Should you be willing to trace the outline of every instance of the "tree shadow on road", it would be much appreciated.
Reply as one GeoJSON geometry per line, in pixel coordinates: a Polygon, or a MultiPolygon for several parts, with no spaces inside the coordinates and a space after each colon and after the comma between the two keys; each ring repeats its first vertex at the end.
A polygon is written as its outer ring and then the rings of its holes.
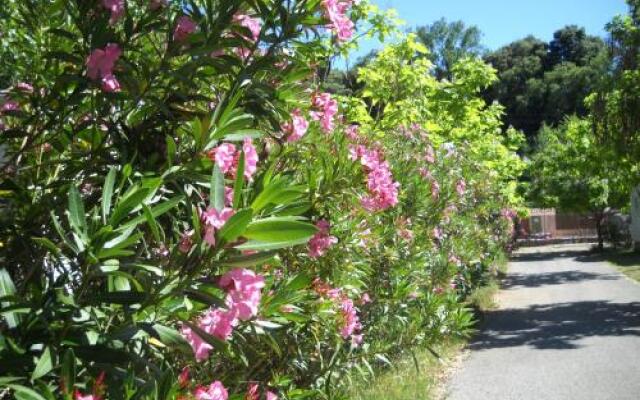
{"type": "Polygon", "coordinates": [[[548,261],[556,259],[565,258],[576,258],[588,256],[592,254],[592,251],[588,249],[582,250],[562,250],[560,249],[556,251],[550,251],[530,253],[517,253],[511,256],[511,261],[522,262],[535,262],[548,261]]]}
{"type": "Polygon", "coordinates": [[[473,350],[522,346],[529,346],[539,349],[575,349],[581,346],[576,342],[584,338],[595,336],[640,336],[640,302],[624,303],[613,303],[606,301],[586,301],[545,305],[533,305],[524,309],[509,309],[492,311],[488,313],[480,333],[475,337],[469,347],[473,350]]]}
{"type": "Polygon", "coordinates": [[[549,285],[558,285],[568,283],[576,283],[591,280],[611,280],[620,279],[615,275],[610,275],[587,272],[576,270],[565,271],[546,273],[526,274],[512,273],[503,279],[501,285],[502,289],[507,289],[519,287],[537,287],[549,285]]]}

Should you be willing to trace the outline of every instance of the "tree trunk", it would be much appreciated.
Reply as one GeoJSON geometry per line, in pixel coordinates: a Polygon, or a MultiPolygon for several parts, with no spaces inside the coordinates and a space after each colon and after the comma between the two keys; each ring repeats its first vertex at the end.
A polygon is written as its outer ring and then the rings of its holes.
{"type": "Polygon", "coordinates": [[[604,237],[603,226],[604,213],[602,212],[597,212],[596,214],[595,212],[596,225],[598,241],[598,251],[603,251],[604,249],[604,237]]]}

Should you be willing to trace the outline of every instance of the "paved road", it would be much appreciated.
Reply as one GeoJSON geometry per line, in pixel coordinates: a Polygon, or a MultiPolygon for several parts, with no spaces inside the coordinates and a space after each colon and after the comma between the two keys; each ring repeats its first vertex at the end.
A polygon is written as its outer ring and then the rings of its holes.
{"type": "Polygon", "coordinates": [[[586,245],[557,245],[538,248],[522,249],[511,264],[509,273],[499,298],[500,308],[487,315],[480,332],[470,345],[470,355],[453,375],[447,388],[447,400],[640,400],[640,285],[625,278],[609,265],[586,253],[586,245]]]}

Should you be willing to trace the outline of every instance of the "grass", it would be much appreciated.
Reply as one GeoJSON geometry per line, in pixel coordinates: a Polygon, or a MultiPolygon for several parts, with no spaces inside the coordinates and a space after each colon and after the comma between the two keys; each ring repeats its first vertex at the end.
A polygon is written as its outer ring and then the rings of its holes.
{"type": "Polygon", "coordinates": [[[461,340],[440,345],[434,351],[440,355],[440,360],[429,351],[419,349],[414,352],[415,358],[408,356],[395,361],[393,367],[376,375],[374,379],[360,382],[351,388],[348,399],[355,400],[422,400],[435,399],[443,377],[449,367],[464,345],[461,340]]]}
{"type": "Polygon", "coordinates": [[[606,259],[616,267],[619,271],[638,282],[640,282],[640,252],[626,251],[619,251],[615,252],[611,251],[606,253],[606,259]]]}
{"type": "Polygon", "coordinates": [[[472,307],[481,312],[485,312],[496,308],[497,304],[495,298],[500,288],[497,281],[492,281],[485,286],[480,287],[474,290],[469,296],[467,300],[472,307]]]}

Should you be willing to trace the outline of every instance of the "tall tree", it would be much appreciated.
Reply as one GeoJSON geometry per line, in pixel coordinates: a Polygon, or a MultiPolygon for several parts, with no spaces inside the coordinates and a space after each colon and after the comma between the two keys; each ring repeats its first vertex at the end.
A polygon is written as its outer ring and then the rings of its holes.
{"type": "Polygon", "coordinates": [[[429,57],[435,67],[435,76],[439,79],[452,79],[452,69],[455,64],[463,58],[471,56],[478,56],[482,54],[483,48],[481,45],[481,32],[477,26],[468,26],[462,21],[448,22],[443,18],[431,24],[417,28],[415,32],[420,40],[430,51],[429,57]]]}
{"type": "Polygon", "coordinates": [[[630,12],[626,15],[616,17],[605,27],[609,33],[609,53],[612,64],[612,72],[603,82],[602,87],[588,100],[592,110],[594,130],[603,141],[616,148],[620,156],[629,157],[637,162],[640,158],[640,0],[627,0],[630,12]]]}
{"type": "Polygon", "coordinates": [[[514,42],[485,56],[485,60],[497,69],[500,80],[485,92],[487,100],[497,100],[506,107],[505,124],[523,130],[532,142],[543,123],[554,125],[561,123],[566,115],[576,114],[583,117],[589,112],[583,101],[597,86],[608,68],[605,42],[598,37],[587,35],[584,29],[576,26],[567,26],[555,32],[554,37],[549,44],[530,36],[514,42]]]}

